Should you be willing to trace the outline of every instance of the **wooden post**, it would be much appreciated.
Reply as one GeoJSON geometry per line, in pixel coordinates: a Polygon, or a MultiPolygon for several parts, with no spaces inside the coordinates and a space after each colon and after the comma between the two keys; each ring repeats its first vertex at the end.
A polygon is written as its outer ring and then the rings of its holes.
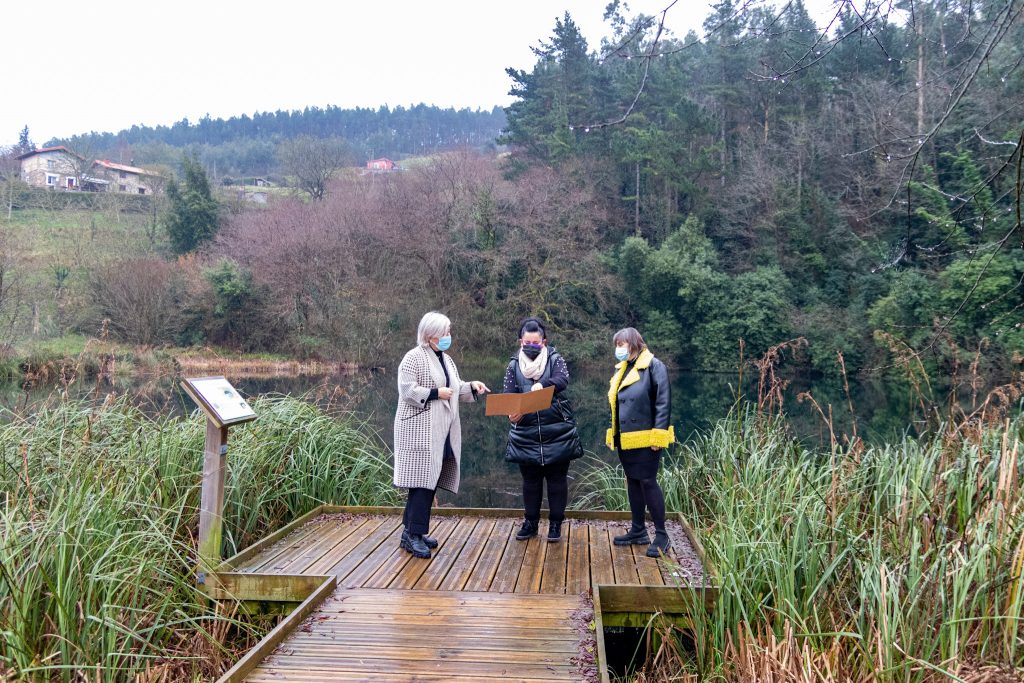
{"type": "Polygon", "coordinates": [[[207,574],[212,572],[221,563],[221,554],[224,490],[228,433],[228,426],[219,426],[211,419],[207,417],[207,422],[202,480],[198,546],[198,582],[204,585],[207,574]]]}

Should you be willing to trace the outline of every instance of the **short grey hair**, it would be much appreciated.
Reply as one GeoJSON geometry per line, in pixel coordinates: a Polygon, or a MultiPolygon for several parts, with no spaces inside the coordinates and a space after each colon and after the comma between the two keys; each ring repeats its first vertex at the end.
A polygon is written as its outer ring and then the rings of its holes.
{"type": "Polygon", "coordinates": [[[429,340],[434,337],[441,338],[450,327],[451,323],[449,318],[441,313],[436,311],[431,311],[424,315],[419,322],[417,334],[417,344],[423,346],[429,345],[429,340]]]}

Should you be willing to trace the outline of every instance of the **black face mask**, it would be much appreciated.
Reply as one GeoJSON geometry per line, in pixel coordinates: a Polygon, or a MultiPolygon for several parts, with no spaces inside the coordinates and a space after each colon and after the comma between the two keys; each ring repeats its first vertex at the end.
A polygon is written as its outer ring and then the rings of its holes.
{"type": "Polygon", "coordinates": [[[525,356],[531,360],[535,360],[540,354],[543,347],[540,345],[525,344],[522,346],[522,350],[525,356]]]}

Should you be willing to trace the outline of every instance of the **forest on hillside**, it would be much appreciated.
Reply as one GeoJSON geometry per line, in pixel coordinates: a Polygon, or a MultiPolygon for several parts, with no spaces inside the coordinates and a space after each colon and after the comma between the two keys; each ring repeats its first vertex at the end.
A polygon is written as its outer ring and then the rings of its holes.
{"type": "Polygon", "coordinates": [[[88,156],[149,165],[179,166],[182,149],[188,149],[219,176],[264,176],[286,173],[279,162],[278,151],[280,145],[300,136],[343,140],[350,164],[361,166],[370,158],[388,157],[398,159],[460,148],[493,149],[495,138],[505,125],[504,111],[497,106],[488,111],[447,108],[417,104],[410,106],[344,109],[336,106],[308,107],[300,111],[257,112],[224,119],[205,116],[197,121],[181,120],[169,126],[135,126],[118,132],[90,133],[48,141],[46,146],[65,145],[88,156]]]}
{"type": "Polygon", "coordinates": [[[260,238],[274,222],[292,226],[284,240],[337,245],[348,265],[329,269],[339,283],[318,283],[280,298],[283,283],[268,290],[304,331],[335,314],[315,311],[324,291],[353,291],[337,305],[351,308],[341,319],[366,321],[382,330],[408,328],[408,319],[427,304],[458,312],[468,337],[482,345],[500,339],[517,316],[539,312],[563,334],[597,348],[609,328],[628,322],[641,327],[661,354],[690,369],[733,368],[741,338],[750,356],[788,339],[804,337],[811,367],[832,373],[838,350],[852,369],[879,367],[917,351],[929,370],[980,361],[1006,375],[1023,350],[1020,141],[1024,123],[1022,2],[929,2],[871,4],[862,12],[845,2],[822,33],[799,1],[774,7],[721,1],[705,22],[706,38],[666,36],[659,16],[628,17],[616,2],[608,7],[610,34],[596,49],[588,45],[570,16],[562,17],[535,49],[538,61],[531,71],[510,70],[517,99],[507,110],[508,126],[499,141],[512,151],[508,159],[448,157],[411,175],[369,185],[339,185],[325,207],[288,205],[231,219],[215,248],[270,283],[274,266],[257,252],[279,255],[291,249],[260,238]]]}
{"type": "MultiPolygon", "coordinates": [[[[782,5],[722,0],[704,22],[704,35],[671,36],[662,16],[632,16],[616,1],[606,10],[609,34],[597,47],[588,44],[568,14],[535,46],[536,64],[529,70],[509,70],[516,99],[505,111],[498,153],[484,145],[442,153],[400,173],[334,177],[321,196],[275,197],[265,208],[222,202],[210,239],[109,262],[81,289],[83,332],[105,319],[125,341],[148,344],[216,343],[248,350],[386,363],[410,343],[409,332],[425,309],[444,309],[456,323],[458,351],[489,355],[510,345],[516,319],[540,314],[575,359],[607,357],[609,332],[629,323],[640,328],[660,356],[682,368],[723,372],[790,339],[803,369],[834,376],[842,361],[850,371],[894,371],[921,383],[930,375],[979,374],[1002,380],[1016,375],[1024,348],[1024,259],[1022,255],[1022,135],[1024,131],[1024,1],[964,2],[946,0],[838,5],[823,31],[799,0],[782,5]],[[133,321],[155,318],[160,325],[133,332],[133,321]],[[176,261],[164,259],[173,251],[196,252],[176,261]]],[[[207,192],[202,215],[215,209],[207,192]]],[[[264,138],[236,137],[237,145],[264,138]]]]}

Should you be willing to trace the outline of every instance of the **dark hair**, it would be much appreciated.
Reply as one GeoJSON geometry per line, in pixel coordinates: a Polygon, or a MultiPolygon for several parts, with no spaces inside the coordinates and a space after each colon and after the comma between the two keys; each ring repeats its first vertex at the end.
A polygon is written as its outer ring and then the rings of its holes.
{"type": "Polygon", "coordinates": [[[521,339],[525,333],[534,333],[539,332],[544,340],[546,337],[546,329],[543,323],[538,319],[534,317],[530,317],[522,320],[519,330],[518,337],[521,339]]]}
{"type": "Polygon", "coordinates": [[[645,342],[639,331],[632,327],[627,327],[616,332],[613,338],[613,344],[617,345],[624,342],[628,345],[631,356],[640,352],[647,347],[645,342]]]}

